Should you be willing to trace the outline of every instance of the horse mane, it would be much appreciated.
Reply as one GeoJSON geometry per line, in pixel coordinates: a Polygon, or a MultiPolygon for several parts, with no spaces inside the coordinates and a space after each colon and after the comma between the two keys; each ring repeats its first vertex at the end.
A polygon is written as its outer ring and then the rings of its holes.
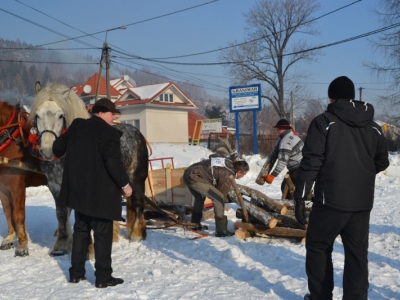
{"type": "Polygon", "coordinates": [[[13,110],[14,108],[12,105],[7,102],[0,101],[0,126],[2,126],[6,125],[10,118],[13,110]]]}
{"type": "Polygon", "coordinates": [[[33,122],[36,115],[36,111],[40,105],[47,101],[51,99],[56,102],[59,107],[63,110],[65,115],[66,125],[69,126],[75,118],[82,118],[86,119],[90,117],[90,115],[86,108],[84,102],[80,99],[76,93],[66,86],[61,84],[50,84],[43,89],[38,93],[36,95],[31,106],[30,121],[33,122]]]}

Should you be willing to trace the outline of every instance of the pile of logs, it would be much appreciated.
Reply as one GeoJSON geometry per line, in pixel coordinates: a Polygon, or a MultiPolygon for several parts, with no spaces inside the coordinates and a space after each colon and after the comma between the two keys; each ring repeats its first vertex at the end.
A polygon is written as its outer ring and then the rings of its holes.
{"type": "Polygon", "coordinates": [[[278,237],[295,238],[305,241],[306,231],[295,219],[293,209],[293,200],[280,200],[272,199],[259,191],[242,185],[236,184],[229,194],[230,199],[238,204],[243,208],[236,211],[236,217],[243,222],[235,222],[234,227],[237,230],[235,235],[243,240],[252,235],[265,235],[278,237]],[[247,217],[244,212],[245,208],[247,217]]]}

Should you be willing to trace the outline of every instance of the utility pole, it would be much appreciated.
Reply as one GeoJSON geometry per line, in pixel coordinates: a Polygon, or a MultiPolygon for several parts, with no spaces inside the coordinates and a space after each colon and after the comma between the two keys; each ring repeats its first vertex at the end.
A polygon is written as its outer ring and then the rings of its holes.
{"type": "Polygon", "coordinates": [[[359,89],[359,98],[361,102],[362,100],[362,89],[365,89],[361,87],[359,89]]]}
{"type": "Polygon", "coordinates": [[[99,92],[100,86],[100,80],[102,73],[103,65],[105,61],[106,75],[106,80],[107,98],[111,100],[110,85],[110,77],[109,73],[110,67],[109,49],[107,42],[107,34],[109,31],[121,29],[126,29],[126,26],[122,26],[114,28],[113,28],[106,31],[105,41],[103,44],[101,57],[100,62],[98,78],[97,83],[96,90],[95,103],[98,99],[99,92]]]}
{"type": "MultiPolygon", "coordinates": [[[[108,46],[106,42],[104,42],[103,45],[99,68],[97,84],[96,89],[95,103],[98,99],[99,92],[100,86],[100,80],[102,72],[104,60],[108,57],[108,46]]],[[[109,90],[108,87],[108,83],[107,85],[107,95],[109,90]]],[[[109,65],[106,65],[106,67],[109,67],[109,65]]],[[[108,94],[107,97],[109,97],[108,94]]]]}
{"type": "Polygon", "coordinates": [[[295,129],[294,120],[294,114],[293,109],[294,105],[293,98],[293,91],[290,92],[291,109],[291,113],[290,118],[291,118],[291,122],[290,122],[293,128],[294,129],[295,129]]]}

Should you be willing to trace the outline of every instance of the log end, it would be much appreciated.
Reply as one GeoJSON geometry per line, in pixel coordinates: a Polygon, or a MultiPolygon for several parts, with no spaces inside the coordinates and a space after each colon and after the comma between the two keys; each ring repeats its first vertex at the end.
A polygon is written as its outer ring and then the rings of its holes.
{"type": "Polygon", "coordinates": [[[251,234],[246,230],[242,228],[240,228],[235,231],[235,236],[240,239],[242,240],[246,240],[247,238],[251,237],[251,234]]]}
{"type": "Polygon", "coordinates": [[[285,215],[287,212],[287,207],[285,206],[283,206],[280,212],[281,215],[285,215]]]}
{"type": "Polygon", "coordinates": [[[276,227],[276,226],[278,222],[278,220],[276,219],[271,219],[268,224],[269,228],[273,228],[276,227]]]}

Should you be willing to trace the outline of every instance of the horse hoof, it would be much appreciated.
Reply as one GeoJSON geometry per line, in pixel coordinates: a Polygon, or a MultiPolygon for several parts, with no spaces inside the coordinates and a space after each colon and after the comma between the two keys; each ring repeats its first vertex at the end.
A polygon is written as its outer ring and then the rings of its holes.
{"type": "Polygon", "coordinates": [[[10,243],[3,244],[0,246],[0,250],[8,250],[14,248],[14,243],[12,242],[10,243]]]}
{"type": "Polygon", "coordinates": [[[29,256],[29,251],[26,249],[19,249],[21,250],[16,250],[15,253],[15,257],[22,257],[29,256]]]}
{"type": "Polygon", "coordinates": [[[50,256],[54,257],[57,256],[62,256],[67,254],[67,251],[63,250],[54,250],[50,252],[50,256]]]}

